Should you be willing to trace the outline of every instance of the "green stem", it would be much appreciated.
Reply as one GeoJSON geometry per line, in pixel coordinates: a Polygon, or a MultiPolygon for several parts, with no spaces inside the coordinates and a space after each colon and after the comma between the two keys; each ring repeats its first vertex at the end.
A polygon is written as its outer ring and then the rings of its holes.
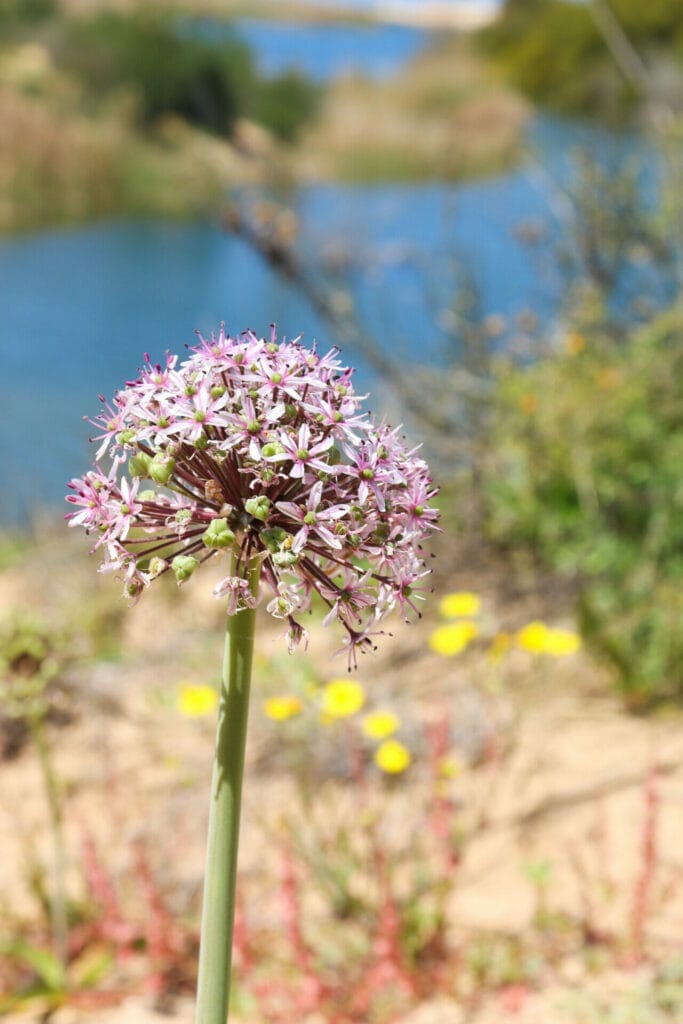
{"type": "MultiPolygon", "coordinates": [[[[255,609],[244,609],[227,619],[225,648],[210,807],[199,960],[196,1024],[226,1024],[229,1004],[233,924],[235,908],[235,890],[241,801],[255,623],[255,609]]],[[[260,565],[253,560],[243,575],[248,579],[252,593],[256,595],[260,565]]]]}
{"type": "Polygon", "coordinates": [[[27,717],[33,743],[38,756],[49,813],[53,846],[52,881],[50,892],[50,912],[54,954],[65,968],[68,957],[68,926],[65,885],[66,863],[66,850],[64,838],[62,801],[61,788],[53,766],[51,754],[46,737],[44,719],[40,713],[27,717]]]}

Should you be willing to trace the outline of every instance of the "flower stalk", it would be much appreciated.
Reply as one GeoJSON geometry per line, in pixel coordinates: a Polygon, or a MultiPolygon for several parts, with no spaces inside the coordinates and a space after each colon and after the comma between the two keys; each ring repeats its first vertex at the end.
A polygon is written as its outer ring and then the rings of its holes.
{"type": "MultiPolygon", "coordinates": [[[[228,614],[210,805],[202,917],[196,1016],[196,1024],[225,1024],[228,1018],[231,972],[232,939],[235,911],[235,895],[241,801],[255,623],[255,605],[250,602],[233,615],[228,614]]],[[[247,580],[252,597],[256,598],[260,566],[256,559],[241,567],[234,558],[233,574],[247,580]]]]}

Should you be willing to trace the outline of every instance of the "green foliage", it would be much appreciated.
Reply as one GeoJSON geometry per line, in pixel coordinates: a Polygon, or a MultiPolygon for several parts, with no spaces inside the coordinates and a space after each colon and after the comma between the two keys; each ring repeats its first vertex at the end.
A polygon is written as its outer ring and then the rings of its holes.
{"type": "MultiPolygon", "coordinates": [[[[561,0],[507,0],[501,19],[481,36],[484,48],[499,60],[512,82],[535,101],[559,112],[598,115],[611,119],[622,118],[638,98],[618,67],[587,5],[561,0]]],[[[664,51],[673,52],[683,60],[683,7],[678,0],[652,0],[651,4],[637,0],[608,0],[611,10],[631,42],[646,60],[655,62],[664,51]]]]}
{"type": "Polygon", "coordinates": [[[82,79],[92,94],[102,97],[115,90],[130,89],[140,103],[140,116],[145,123],[151,123],[163,114],[175,114],[218,133],[228,133],[244,102],[242,80],[248,81],[253,74],[251,58],[247,49],[235,39],[217,48],[198,40],[182,38],[164,19],[154,15],[125,16],[111,12],[104,12],[95,17],[70,22],[61,57],[63,64],[82,79]]]}
{"type": "Polygon", "coordinates": [[[27,25],[46,19],[55,15],[58,10],[57,0],[0,0],[0,26],[27,25]]]}
{"type": "Polygon", "coordinates": [[[0,1015],[14,1011],[23,1012],[40,1009],[48,1018],[54,1010],[68,1001],[75,991],[81,992],[96,987],[111,970],[114,961],[110,953],[98,949],[81,951],[67,968],[54,953],[43,947],[35,945],[21,938],[0,944],[0,955],[17,968],[23,968],[23,973],[29,977],[28,983],[6,995],[0,994],[0,1015]]]}
{"type": "Polygon", "coordinates": [[[499,542],[529,546],[551,567],[576,578],[579,585],[582,628],[586,641],[615,667],[623,691],[633,705],[683,694],[683,406],[680,400],[680,381],[683,375],[683,313],[677,309],[618,344],[596,335],[581,348],[581,339],[571,335],[567,352],[522,369],[506,366],[499,375],[489,454],[484,469],[489,531],[499,542]]]}
{"type": "Polygon", "coordinates": [[[34,715],[42,716],[46,711],[48,702],[45,692],[50,684],[59,678],[68,664],[71,657],[66,639],[62,634],[35,618],[24,614],[19,614],[3,625],[0,631],[0,710],[11,717],[30,717],[34,715]]]}
{"type": "Polygon", "coordinates": [[[220,135],[229,135],[238,117],[255,117],[282,139],[293,140],[302,123],[316,112],[317,89],[301,76],[290,74],[271,80],[260,79],[249,48],[235,37],[215,44],[180,32],[166,17],[152,13],[129,15],[104,12],[98,16],[70,21],[60,55],[62,65],[82,80],[91,96],[101,101],[116,93],[129,92],[136,98],[141,123],[148,126],[167,114],[180,116],[190,123],[220,135]]]}
{"type": "Polygon", "coordinates": [[[262,81],[254,91],[251,106],[251,116],[266,127],[277,137],[287,142],[294,142],[304,122],[312,120],[318,110],[321,91],[296,71],[289,71],[273,79],[262,81]]]}

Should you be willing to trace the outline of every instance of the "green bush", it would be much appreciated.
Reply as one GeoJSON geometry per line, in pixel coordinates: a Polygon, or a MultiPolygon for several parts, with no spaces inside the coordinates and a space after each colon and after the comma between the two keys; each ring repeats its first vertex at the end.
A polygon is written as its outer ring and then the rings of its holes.
{"type": "Polygon", "coordinates": [[[151,123],[162,114],[173,113],[217,133],[228,133],[243,107],[254,73],[250,52],[238,41],[229,41],[219,47],[180,36],[163,18],[152,15],[123,16],[110,11],[91,18],[74,20],[69,25],[61,55],[63,65],[82,79],[91,96],[103,97],[115,90],[129,89],[138,98],[142,122],[151,123]]]}
{"type": "Polygon", "coordinates": [[[0,0],[0,25],[29,24],[54,16],[58,12],[57,0],[0,0]]]}
{"type": "MultiPolygon", "coordinates": [[[[563,113],[598,115],[610,120],[618,120],[628,112],[638,97],[617,65],[587,5],[565,0],[507,0],[500,19],[480,36],[485,49],[498,59],[511,81],[538,104],[563,113]]],[[[631,42],[647,62],[656,63],[664,53],[673,53],[683,61],[683,5],[677,0],[609,0],[609,7],[631,42]]]]}
{"type": "Polygon", "coordinates": [[[294,142],[303,124],[313,118],[318,111],[320,92],[310,81],[295,71],[289,71],[273,79],[262,81],[254,91],[250,112],[253,119],[264,125],[277,137],[287,142],[294,142]]]}
{"type": "Polygon", "coordinates": [[[546,564],[578,580],[581,622],[585,640],[617,669],[620,685],[632,705],[683,694],[683,406],[680,389],[683,378],[683,310],[668,313],[619,344],[604,338],[583,339],[570,334],[566,351],[526,368],[502,367],[498,378],[488,455],[483,470],[489,533],[500,542],[530,547],[546,564]]]}
{"type": "Polygon", "coordinates": [[[147,126],[165,114],[175,114],[194,124],[220,135],[229,135],[238,117],[254,117],[281,138],[292,140],[303,122],[315,112],[318,90],[303,77],[291,74],[265,81],[259,74],[249,48],[236,38],[222,39],[220,43],[211,43],[183,32],[165,16],[146,13],[128,16],[106,11],[94,17],[74,20],[68,26],[60,54],[62,65],[82,80],[92,98],[100,101],[115,92],[129,91],[137,99],[141,122],[147,126]]]}

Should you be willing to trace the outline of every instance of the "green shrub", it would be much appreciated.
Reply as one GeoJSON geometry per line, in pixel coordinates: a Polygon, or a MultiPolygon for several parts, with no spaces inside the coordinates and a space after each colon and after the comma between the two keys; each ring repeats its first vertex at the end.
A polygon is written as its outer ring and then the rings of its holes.
{"type": "Polygon", "coordinates": [[[294,142],[303,124],[314,117],[319,107],[320,90],[307,79],[295,71],[289,71],[273,79],[262,81],[255,90],[249,112],[253,118],[267,128],[277,137],[287,142],[294,142]]]}
{"type": "Polygon", "coordinates": [[[318,90],[303,77],[292,73],[265,80],[259,75],[249,48],[236,38],[222,39],[220,43],[211,43],[184,33],[165,17],[150,13],[131,15],[103,12],[98,16],[70,21],[60,53],[62,65],[82,80],[92,98],[101,100],[116,92],[128,91],[136,98],[141,122],[147,126],[166,114],[175,114],[194,124],[220,135],[229,135],[238,117],[253,117],[281,138],[292,141],[301,126],[316,111],[318,90]]]}
{"type": "MultiPolygon", "coordinates": [[[[598,115],[614,120],[622,118],[639,98],[617,65],[587,5],[563,0],[507,0],[500,19],[480,36],[485,49],[498,59],[511,81],[537,103],[563,113],[598,115]]],[[[683,58],[683,7],[678,0],[609,0],[610,8],[631,42],[647,62],[656,62],[665,51],[683,58]]]]}
{"type": "Polygon", "coordinates": [[[54,16],[58,10],[57,0],[0,0],[0,25],[29,24],[54,16]]]}
{"type": "Polygon", "coordinates": [[[228,133],[244,105],[254,74],[253,64],[248,49],[236,40],[216,46],[183,37],[162,17],[151,15],[124,16],[110,11],[91,18],[74,20],[69,25],[61,55],[63,65],[83,80],[92,96],[103,97],[115,90],[131,90],[139,101],[141,121],[148,124],[164,114],[176,114],[217,133],[228,133]]]}
{"type": "Polygon", "coordinates": [[[659,698],[683,695],[683,405],[680,388],[683,377],[683,310],[668,313],[619,344],[599,336],[585,342],[571,334],[566,352],[522,369],[506,365],[499,373],[488,454],[483,473],[490,535],[507,544],[528,546],[553,568],[575,577],[579,585],[582,629],[587,642],[616,668],[622,690],[634,706],[659,698]]]}

